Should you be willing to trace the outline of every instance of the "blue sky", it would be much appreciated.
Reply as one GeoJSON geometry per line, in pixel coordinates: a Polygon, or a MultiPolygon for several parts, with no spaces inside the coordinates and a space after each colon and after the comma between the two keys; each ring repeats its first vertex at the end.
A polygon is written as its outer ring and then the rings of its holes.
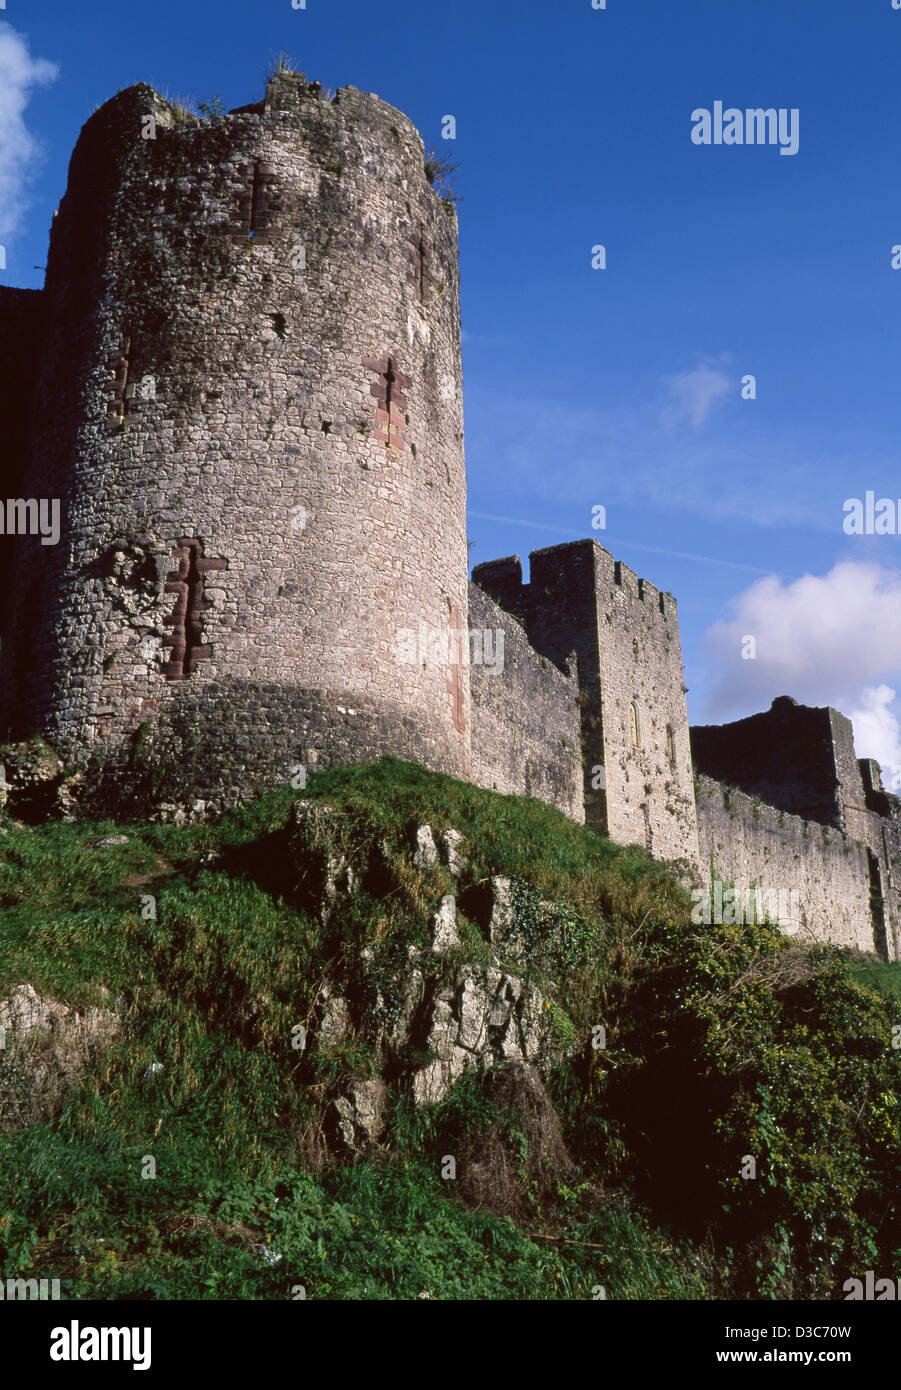
{"type": "Polygon", "coordinates": [[[69,155],[82,123],[116,89],[144,79],[171,95],[238,105],[260,97],[267,64],[282,51],[325,86],[356,85],[398,106],[459,165],[465,407],[472,561],[477,562],[590,534],[678,600],[691,720],[700,723],[749,714],[785,692],[812,704],[834,703],[854,717],[859,753],[879,757],[890,778],[901,768],[901,535],[845,535],[843,502],[866,493],[901,498],[898,444],[901,421],[901,271],[891,267],[892,246],[901,243],[900,12],[887,0],[759,0],[753,4],[611,0],[599,11],[587,0],[456,0],[454,4],[348,0],[255,0],[248,5],[182,0],[127,7],[101,0],[82,6],[7,1],[0,20],[0,234],[8,259],[3,284],[40,286],[51,214],[63,191],[69,155]],[[798,108],[800,141],[794,156],[771,145],[697,146],[691,138],[693,110],[728,106],[798,108]],[[607,530],[591,531],[592,507],[606,507],[607,530]],[[441,142],[444,115],[456,117],[457,140],[441,142]],[[757,400],[741,400],[740,381],[755,375],[757,400]],[[592,246],[606,247],[607,269],[592,269],[592,246]],[[755,637],[756,659],[742,659],[742,638],[755,637]]]}

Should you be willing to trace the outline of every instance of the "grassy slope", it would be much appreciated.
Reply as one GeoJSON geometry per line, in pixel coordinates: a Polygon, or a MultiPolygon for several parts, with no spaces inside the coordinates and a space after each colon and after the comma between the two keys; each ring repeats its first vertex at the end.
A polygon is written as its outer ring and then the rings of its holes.
{"type": "MultiPolygon", "coordinates": [[[[886,1174],[897,1159],[897,1060],[888,1040],[897,1009],[898,970],[857,960],[861,985],[837,952],[805,952],[766,928],[691,928],[685,897],[659,866],[593,836],[539,802],[497,796],[400,762],[318,775],[305,795],[340,808],[333,836],[352,861],[387,841],[389,877],[325,927],[311,908],[311,846],[289,826],[293,793],[275,793],[209,827],[128,826],[126,846],[91,848],[113,825],[61,825],[11,830],[0,842],[0,998],[19,981],[79,1006],[102,1003],[101,985],[115,998],[127,1024],[121,1037],[97,1055],[57,1114],[27,1117],[14,1109],[16,1057],[0,1054],[0,1106],[18,1131],[0,1136],[0,1273],[63,1278],[70,1296],[289,1298],[299,1284],[314,1298],[586,1298],[601,1283],[610,1297],[661,1298],[822,1293],[840,1263],[849,1271],[894,1249],[886,1174]],[[414,1112],[397,1085],[380,1154],[356,1165],[322,1159],[327,1103],[349,1077],[373,1075],[375,1064],[365,1027],[340,1047],[292,1051],[292,1028],[309,1020],[324,981],[352,996],[362,947],[374,945],[390,993],[393,963],[425,938],[429,914],[452,885],[445,869],[411,870],[409,828],[419,822],[463,832],[469,858],[459,901],[491,873],[511,875],[521,887],[530,972],[549,997],[563,1038],[584,1042],[599,1021],[609,1030],[607,1052],[584,1046],[548,1080],[579,1173],[519,1222],[466,1209],[440,1173],[441,1159],[496,1116],[480,1082],[467,1080],[437,1112],[414,1112]],[[762,1182],[740,1183],[737,1157],[758,1154],[762,1182]]],[[[466,920],[460,958],[485,959],[484,942],[466,920]]]]}

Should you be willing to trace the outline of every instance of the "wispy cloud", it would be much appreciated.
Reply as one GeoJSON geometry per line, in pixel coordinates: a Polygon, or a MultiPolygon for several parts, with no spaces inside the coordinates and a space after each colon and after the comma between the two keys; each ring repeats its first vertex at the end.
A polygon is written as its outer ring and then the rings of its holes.
{"type": "Polygon", "coordinates": [[[700,361],[696,367],[664,380],[668,390],[668,399],[660,413],[664,426],[671,427],[687,420],[694,429],[699,429],[704,425],[715,406],[737,392],[736,378],[711,361],[700,361]]]}
{"type": "Polygon", "coordinates": [[[502,333],[485,334],[478,332],[473,332],[464,328],[461,332],[462,341],[465,346],[484,348],[508,347],[515,341],[510,334],[502,333]]]}
{"type": "Polygon", "coordinates": [[[24,114],[34,88],[53,82],[59,73],[57,65],[46,60],[33,58],[29,52],[27,36],[17,33],[7,22],[0,24],[0,242],[12,238],[19,229],[27,204],[27,187],[39,154],[38,144],[25,123],[24,114]]]}
{"type": "Polygon", "coordinates": [[[704,638],[711,669],[719,673],[711,688],[704,717],[712,722],[738,717],[767,708],[776,695],[789,694],[806,704],[835,706],[852,719],[858,756],[878,759],[888,782],[901,773],[901,712],[896,701],[896,690],[901,688],[901,572],[872,563],[848,561],[835,565],[826,575],[807,575],[788,583],[772,576],[754,583],[730,604],[728,617],[709,628],[704,638]],[[749,637],[757,649],[752,660],[742,657],[749,637]]]}
{"type": "MultiPolygon", "coordinates": [[[[805,428],[774,422],[740,397],[739,375],[728,378],[729,401],[721,401],[722,389],[710,381],[677,388],[678,401],[670,398],[666,377],[645,391],[600,405],[570,395],[565,383],[554,382],[543,392],[481,394],[476,384],[466,396],[470,493],[488,511],[508,510],[495,504],[501,497],[527,512],[537,503],[580,505],[590,523],[592,503],[605,504],[611,529],[615,528],[614,508],[689,514],[719,528],[732,524],[801,529],[842,541],[843,501],[897,473],[897,461],[884,449],[858,436],[845,439],[818,429],[816,422],[805,428]],[[706,408],[710,410],[703,430],[691,423],[706,408]]],[[[730,534],[737,545],[747,541],[737,529],[730,534]]]]}

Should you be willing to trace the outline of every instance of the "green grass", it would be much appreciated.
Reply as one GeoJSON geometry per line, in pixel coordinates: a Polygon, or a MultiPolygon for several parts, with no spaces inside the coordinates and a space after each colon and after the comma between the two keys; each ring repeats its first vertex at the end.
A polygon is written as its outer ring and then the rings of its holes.
{"type": "Polygon", "coordinates": [[[639,850],[616,848],[538,801],[496,795],[396,760],[316,774],[306,793],[274,792],[208,826],[127,825],[127,845],[95,848],[114,823],[14,827],[0,838],[0,999],[21,981],[74,1006],[116,1007],[123,1029],[85,1064],[58,1104],[28,1113],[2,1109],[3,1088],[28,1087],[13,1052],[0,1053],[0,1273],[62,1278],[71,1297],[291,1298],[298,1285],[315,1298],[589,1298],[600,1284],[611,1298],[830,1297],[841,1271],[887,1267],[899,1245],[891,1175],[898,1158],[898,1055],[889,1042],[899,1011],[898,968],[829,948],[801,948],[767,927],[694,927],[680,886],[639,850]],[[546,1079],[576,1170],[565,1179],[548,1175],[551,1202],[529,1187],[528,1143],[515,1118],[500,1116],[529,1214],[516,1220],[468,1207],[441,1173],[442,1155],[463,1152],[497,1116],[483,1079],[467,1077],[437,1110],[416,1111],[406,1097],[410,1059],[392,1060],[386,1138],[371,1158],[351,1164],[324,1146],[329,1105],[351,1079],[378,1075],[372,1017],[393,1007],[409,945],[425,945],[428,920],[444,893],[456,891],[464,942],[452,961],[429,961],[435,980],[462,960],[488,960],[475,909],[486,878],[499,873],[512,879],[526,964],[520,971],[546,994],[560,1039],[573,1047],[546,1079]],[[324,983],[355,1005],[356,1027],[341,1045],[292,1050],[292,1029],[312,1022],[324,983]],[[423,824],[462,832],[467,865],[457,884],[442,865],[419,872],[411,864],[414,829],[423,824]],[[323,923],[317,895],[326,850],[358,868],[361,890],[323,923]],[[306,830],[291,819],[297,798],[337,808],[306,830]],[[757,1153],[762,1179],[751,1186],[737,1178],[738,1156],[757,1153]],[[594,1024],[607,1027],[607,1050],[590,1048],[594,1024]]]}
{"type": "Polygon", "coordinates": [[[853,961],[851,968],[855,976],[862,983],[877,987],[901,1005],[901,962],[888,962],[872,956],[853,961]]]}

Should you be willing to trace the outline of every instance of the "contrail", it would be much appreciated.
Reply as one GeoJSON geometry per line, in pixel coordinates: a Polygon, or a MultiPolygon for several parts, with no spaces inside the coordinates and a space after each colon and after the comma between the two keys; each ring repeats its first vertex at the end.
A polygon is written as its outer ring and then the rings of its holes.
{"type": "MultiPolygon", "coordinates": [[[[607,537],[605,533],[602,545],[608,541],[616,545],[627,546],[642,551],[685,560],[727,567],[764,576],[774,575],[782,580],[787,577],[775,571],[754,567],[729,560],[651,546],[622,538],[607,537]]],[[[510,524],[572,537],[572,532],[568,529],[522,519],[473,511],[469,515],[475,518],[510,524]]]]}

